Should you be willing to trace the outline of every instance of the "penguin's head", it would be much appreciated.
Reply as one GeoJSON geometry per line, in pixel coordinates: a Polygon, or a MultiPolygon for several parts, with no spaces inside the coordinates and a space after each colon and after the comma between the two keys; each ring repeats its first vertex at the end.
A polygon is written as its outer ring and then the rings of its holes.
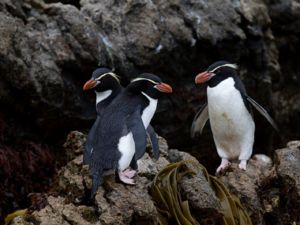
{"type": "Polygon", "coordinates": [[[228,78],[228,77],[232,77],[236,75],[237,65],[226,61],[217,61],[209,66],[206,71],[203,72],[199,74],[195,77],[195,83],[198,84],[204,83],[207,82],[209,86],[214,83],[218,83],[228,78]]]}
{"type": "Polygon", "coordinates": [[[94,71],[90,80],[89,80],[84,84],[83,89],[84,91],[89,90],[93,90],[97,92],[102,92],[107,90],[111,90],[120,87],[120,84],[119,77],[109,69],[104,67],[100,68],[99,68],[94,71]]]}
{"type": "Polygon", "coordinates": [[[163,83],[161,79],[157,76],[153,74],[148,73],[144,73],[139,76],[131,81],[132,82],[128,85],[128,89],[132,92],[137,93],[143,93],[152,98],[157,99],[159,98],[161,93],[172,93],[172,88],[169,84],[163,83]]]}

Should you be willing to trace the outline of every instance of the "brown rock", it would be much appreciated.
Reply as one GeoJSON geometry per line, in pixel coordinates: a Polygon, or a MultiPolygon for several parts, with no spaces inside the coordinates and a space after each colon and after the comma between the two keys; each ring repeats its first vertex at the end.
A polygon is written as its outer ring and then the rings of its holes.
{"type": "Polygon", "coordinates": [[[246,208],[250,214],[252,221],[256,222],[253,224],[264,224],[263,210],[257,190],[263,181],[270,176],[273,176],[272,163],[271,159],[264,155],[254,155],[253,158],[248,161],[247,170],[245,171],[239,169],[238,164],[234,163],[231,166],[230,171],[226,172],[224,176],[218,177],[227,187],[232,193],[236,195],[240,198],[241,202],[246,208]]]}
{"type": "Polygon", "coordinates": [[[300,141],[292,141],[287,143],[287,147],[283,149],[279,149],[275,151],[275,157],[277,168],[278,175],[284,179],[288,177],[290,179],[295,182],[296,187],[299,198],[300,196],[300,141]]]}

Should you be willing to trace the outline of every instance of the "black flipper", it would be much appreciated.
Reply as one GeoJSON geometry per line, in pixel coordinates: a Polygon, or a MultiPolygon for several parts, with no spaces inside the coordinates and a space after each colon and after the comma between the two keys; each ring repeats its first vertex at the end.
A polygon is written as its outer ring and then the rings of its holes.
{"type": "Polygon", "coordinates": [[[265,109],[260,105],[253,99],[250,97],[246,95],[245,96],[245,97],[249,103],[251,103],[252,106],[259,112],[260,112],[260,114],[264,116],[266,120],[270,123],[277,132],[279,132],[279,128],[278,127],[274,121],[265,109]]]}
{"type": "Polygon", "coordinates": [[[88,134],[86,141],[85,145],[84,143],[83,156],[83,162],[84,164],[88,164],[90,163],[90,159],[92,152],[93,144],[94,138],[95,140],[96,130],[97,126],[100,120],[100,118],[98,115],[91,129],[88,134]]]}
{"type": "Polygon", "coordinates": [[[153,155],[155,159],[158,159],[160,154],[159,148],[159,144],[158,140],[157,135],[152,126],[149,123],[149,126],[147,128],[147,132],[150,139],[151,145],[152,145],[153,155]]]}
{"type": "Polygon", "coordinates": [[[200,109],[195,116],[192,123],[191,130],[191,137],[194,138],[197,133],[203,134],[202,133],[203,129],[205,125],[209,118],[208,109],[207,103],[204,103],[201,107],[200,109]]]}

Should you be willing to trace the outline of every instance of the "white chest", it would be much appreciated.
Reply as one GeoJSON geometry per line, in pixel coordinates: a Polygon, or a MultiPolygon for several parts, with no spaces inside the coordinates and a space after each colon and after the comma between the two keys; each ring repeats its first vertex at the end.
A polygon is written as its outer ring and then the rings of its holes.
{"type": "Polygon", "coordinates": [[[100,102],[102,101],[111,95],[112,91],[113,90],[105,90],[107,91],[99,92],[95,92],[96,94],[96,105],[100,102]]]}
{"type": "Polygon", "coordinates": [[[158,99],[153,99],[143,92],[142,93],[149,101],[149,105],[143,110],[142,115],[142,120],[145,128],[147,128],[149,125],[155,113],[157,106],[158,99]]]}
{"type": "Polygon", "coordinates": [[[227,78],[227,79],[218,84],[216,87],[211,88],[207,87],[208,107],[209,117],[211,126],[214,136],[239,136],[247,131],[247,129],[252,129],[253,125],[253,120],[251,115],[247,109],[243,101],[241,94],[234,86],[234,82],[233,78],[227,78]]]}

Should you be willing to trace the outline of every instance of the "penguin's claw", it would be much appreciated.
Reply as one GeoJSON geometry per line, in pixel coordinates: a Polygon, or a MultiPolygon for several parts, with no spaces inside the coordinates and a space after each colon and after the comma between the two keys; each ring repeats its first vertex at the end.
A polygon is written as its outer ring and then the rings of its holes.
{"type": "Polygon", "coordinates": [[[246,171],[247,165],[247,160],[241,160],[240,165],[239,163],[239,168],[242,170],[246,171]]]}
{"type": "Polygon", "coordinates": [[[122,172],[122,173],[125,177],[130,178],[134,177],[136,175],[137,171],[129,169],[127,169],[122,172]]]}
{"type": "Polygon", "coordinates": [[[217,169],[216,171],[216,175],[220,175],[224,174],[229,167],[230,167],[231,163],[226,159],[222,159],[222,161],[220,165],[217,169]]]}
{"type": "Polygon", "coordinates": [[[136,185],[135,184],[134,180],[127,177],[124,173],[125,172],[119,172],[119,177],[120,181],[121,181],[126,184],[132,185],[136,185]]]}

